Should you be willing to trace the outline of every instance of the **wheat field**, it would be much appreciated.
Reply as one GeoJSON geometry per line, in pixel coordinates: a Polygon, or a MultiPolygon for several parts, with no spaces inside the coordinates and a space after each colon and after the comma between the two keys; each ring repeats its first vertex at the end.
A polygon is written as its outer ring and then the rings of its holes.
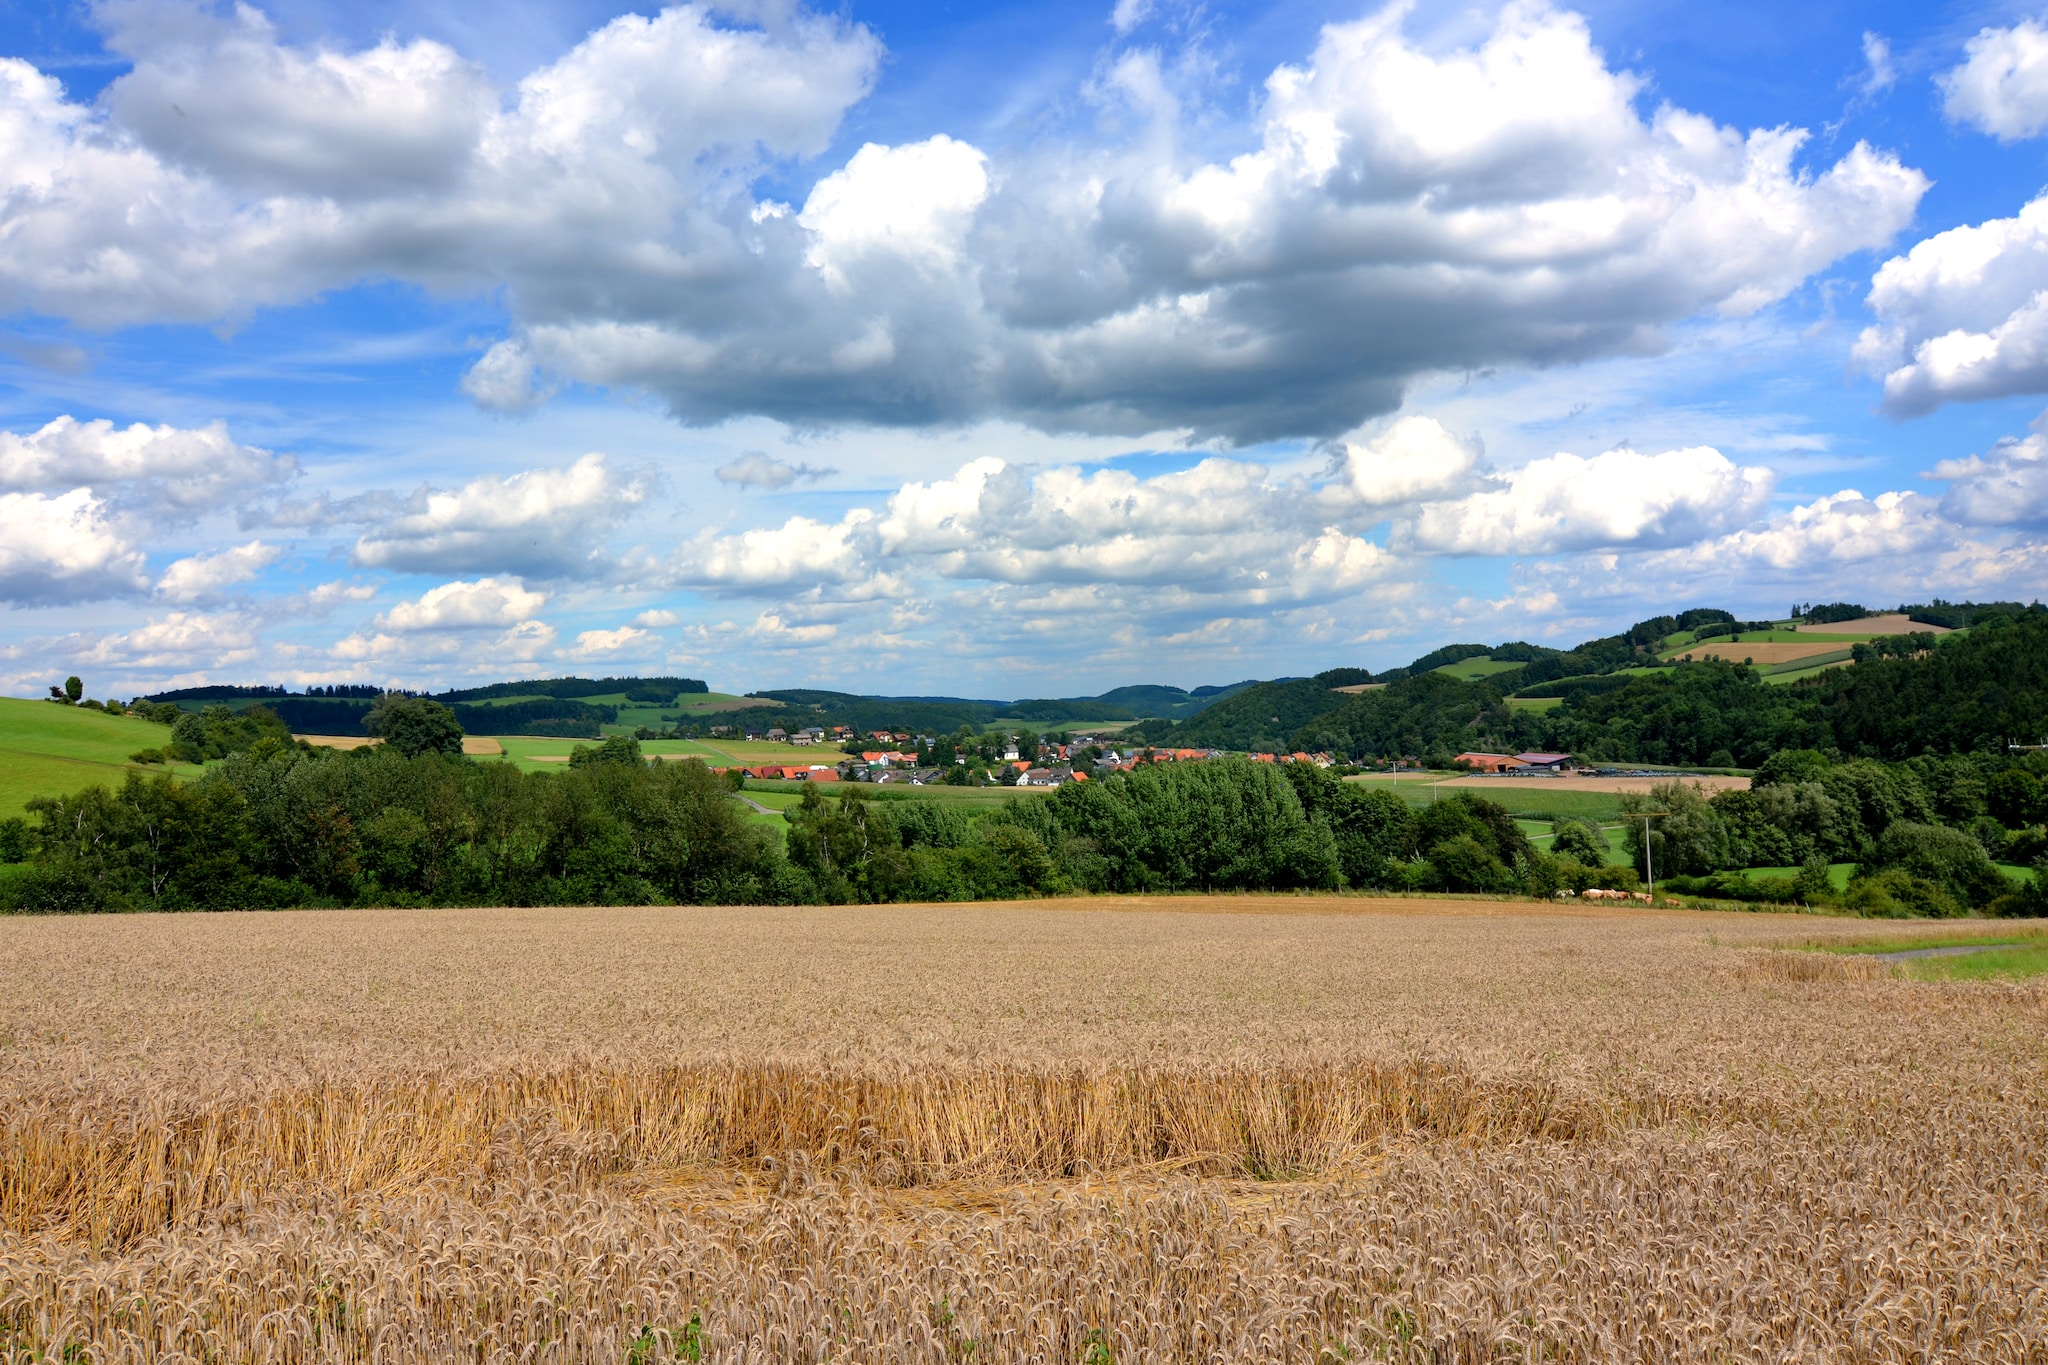
{"type": "Polygon", "coordinates": [[[1219,897],[934,907],[376,911],[0,920],[0,1358],[12,1361],[1182,1361],[2048,1361],[2048,984],[1905,981],[1877,963],[1795,950],[1879,934],[1856,921],[1481,902],[1219,897]]]}

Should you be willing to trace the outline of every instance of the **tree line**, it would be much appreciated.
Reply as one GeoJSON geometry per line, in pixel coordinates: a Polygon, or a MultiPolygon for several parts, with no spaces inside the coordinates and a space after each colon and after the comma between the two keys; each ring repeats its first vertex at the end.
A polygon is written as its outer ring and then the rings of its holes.
{"type": "Polygon", "coordinates": [[[473,904],[798,903],[981,899],[1071,893],[1377,888],[1546,893],[1562,886],[1634,882],[1627,868],[1599,868],[1538,852],[1498,804],[1465,796],[1416,812],[1387,792],[1360,790],[1308,765],[1267,765],[1238,760],[1150,767],[971,815],[942,802],[878,802],[852,786],[831,799],[808,787],[780,832],[748,818],[731,778],[694,761],[646,763],[630,738],[580,749],[564,772],[531,773],[426,747],[313,750],[265,744],[227,756],[190,782],[133,773],[122,787],[32,801],[30,818],[0,824],[0,857],[13,863],[0,885],[7,909],[45,911],[473,904]]]}

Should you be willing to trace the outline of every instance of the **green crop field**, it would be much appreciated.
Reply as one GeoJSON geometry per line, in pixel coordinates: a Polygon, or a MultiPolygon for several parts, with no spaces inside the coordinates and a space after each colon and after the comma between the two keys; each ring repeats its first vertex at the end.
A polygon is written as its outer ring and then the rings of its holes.
{"type": "MultiPolygon", "coordinates": [[[[1601,822],[1617,820],[1621,813],[1620,796],[1615,793],[1549,789],[1533,781],[1528,788],[1483,787],[1465,788],[1451,786],[1447,780],[1439,795],[1446,797],[1460,790],[1502,805],[1513,814],[1546,821],[1560,815],[1601,822]]],[[[1411,805],[1426,806],[1432,802],[1432,784],[1425,781],[1410,783],[1404,780],[1393,789],[1411,805]]]]}
{"type": "Polygon", "coordinates": [[[1560,697],[1539,698],[1509,697],[1507,703],[1511,710],[1535,712],[1539,713],[1548,711],[1562,705],[1564,699],[1560,697]]]}
{"type": "Polygon", "coordinates": [[[678,701],[663,709],[698,714],[706,714],[759,707],[776,708],[783,706],[784,702],[769,698],[755,698],[711,692],[682,694],[678,701]]]}
{"type": "Polygon", "coordinates": [[[1496,660],[1483,655],[1439,667],[1432,671],[1463,681],[1472,681],[1491,675],[1511,671],[1525,666],[1523,662],[1496,660]]]}
{"type": "MultiPolygon", "coordinates": [[[[127,755],[143,749],[160,747],[169,741],[169,727],[134,718],[29,700],[0,698],[0,817],[22,814],[28,801],[36,796],[69,794],[95,785],[120,787],[128,771],[163,772],[167,767],[130,765],[127,755]]],[[[189,775],[199,771],[192,765],[167,765],[169,770],[189,775]]]]}
{"type": "Polygon", "coordinates": [[[1853,665],[1848,656],[1837,657],[1831,655],[1822,657],[1824,661],[1816,663],[1808,660],[1797,661],[1797,666],[1785,666],[1764,672],[1764,681],[1773,685],[1784,685],[1818,675],[1829,670],[1853,665]]]}

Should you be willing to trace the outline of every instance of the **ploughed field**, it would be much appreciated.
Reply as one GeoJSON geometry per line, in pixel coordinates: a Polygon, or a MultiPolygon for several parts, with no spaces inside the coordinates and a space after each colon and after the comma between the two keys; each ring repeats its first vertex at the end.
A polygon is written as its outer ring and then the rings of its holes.
{"type": "Polygon", "coordinates": [[[1817,918],[1337,897],[1103,899],[943,907],[366,911],[0,919],[0,1357],[16,1360],[913,1361],[2042,1360],[2048,1333],[2048,982],[1903,980],[1884,963],[1801,949],[1920,931],[1817,918]]]}

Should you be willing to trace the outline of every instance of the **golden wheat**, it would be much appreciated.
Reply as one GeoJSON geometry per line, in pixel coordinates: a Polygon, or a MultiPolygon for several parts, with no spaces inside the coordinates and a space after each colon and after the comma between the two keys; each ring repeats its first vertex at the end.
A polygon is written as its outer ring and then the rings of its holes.
{"type": "Polygon", "coordinates": [[[830,910],[438,911],[0,920],[0,1360],[709,1361],[2048,1360],[2048,987],[1900,981],[1878,964],[1790,950],[1874,932],[1850,921],[1609,909],[1278,897],[830,910]]]}

